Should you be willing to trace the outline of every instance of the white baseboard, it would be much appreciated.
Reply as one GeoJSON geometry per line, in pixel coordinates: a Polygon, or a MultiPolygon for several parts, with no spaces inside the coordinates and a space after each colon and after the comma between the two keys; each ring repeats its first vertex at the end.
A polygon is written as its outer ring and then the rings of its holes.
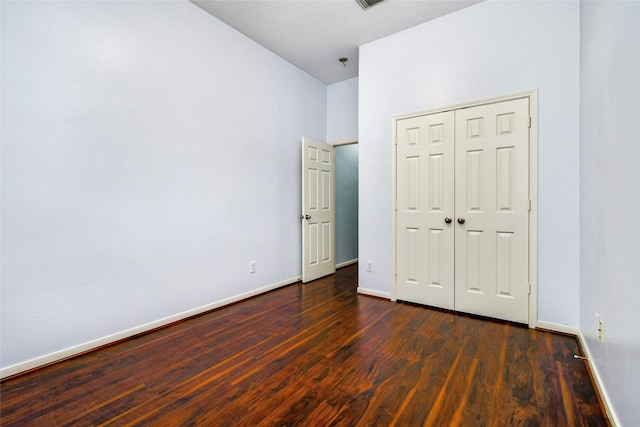
{"type": "Polygon", "coordinates": [[[337,264],[336,264],[335,268],[337,269],[348,266],[353,264],[358,263],[358,258],[356,258],[354,259],[337,264]]]}
{"type": "Polygon", "coordinates": [[[391,300],[391,293],[374,290],[360,287],[357,287],[357,292],[364,295],[367,295],[391,300]]]}
{"type": "Polygon", "coordinates": [[[612,426],[613,427],[620,425],[620,424],[610,403],[609,397],[604,386],[597,368],[594,363],[587,344],[583,336],[581,331],[578,331],[577,338],[581,348],[584,352],[587,358],[586,362],[587,362],[591,371],[593,380],[600,396],[601,397],[605,412],[612,426]]]}
{"type": "Polygon", "coordinates": [[[561,333],[573,335],[577,335],[579,331],[577,327],[573,326],[537,320],[535,327],[538,328],[561,333]]]}
{"type": "Polygon", "coordinates": [[[118,341],[168,325],[172,323],[216,309],[287,285],[295,283],[301,280],[301,277],[295,277],[290,279],[283,281],[225,299],[151,322],[91,341],[42,356],[23,362],[0,369],[0,379],[15,375],[24,372],[72,357],[92,350],[118,341]]]}

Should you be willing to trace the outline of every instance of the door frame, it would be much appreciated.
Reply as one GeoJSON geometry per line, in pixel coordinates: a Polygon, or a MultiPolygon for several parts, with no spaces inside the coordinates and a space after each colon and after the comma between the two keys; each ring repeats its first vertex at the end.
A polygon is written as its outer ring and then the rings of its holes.
{"type": "MultiPolygon", "coordinates": [[[[328,142],[328,144],[334,146],[334,149],[341,146],[354,145],[358,145],[360,141],[356,138],[353,139],[343,140],[335,142],[328,142]]],[[[336,255],[336,270],[343,267],[354,264],[359,262],[359,257],[355,258],[355,259],[340,263],[337,263],[337,252],[336,255]]],[[[334,241],[337,237],[336,235],[337,229],[337,223],[334,229],[334,241]]],[[[335,208],[337,209],[338,204],[336,200],[335,208]]],[[[358,165],[359,163],[359,153],[358,155],[358,165]]],[[[336,151],[336,159],[337,157],[337,149],[336,151]]],[[[336,193],[338,191],[336,188],[336,193]]],[[[358,205],[359,208],[359,202],[358,205]]],[[[336,243],[337,246],[337,240],[336,243]]]]}
{"type": "Polygon", "coordinates": [[[392,282],[391,301],[397,301],[397,190],[397,125],[399,120],[437,113],[525,98],[529,99],[529,106],[531,121],[529,136],[529,192],[531,204],[529,216],[529,258],[528,262],[530,291],[529,300],[528,327],[532,328],[536,327],[538,315],[538,184],[538,89],[519,93],[490,98],[395,116],[392,117],[391,171],[392,209],[391,216],[392,220],[391,237],[392,246],[391,250],[392,282]]]}

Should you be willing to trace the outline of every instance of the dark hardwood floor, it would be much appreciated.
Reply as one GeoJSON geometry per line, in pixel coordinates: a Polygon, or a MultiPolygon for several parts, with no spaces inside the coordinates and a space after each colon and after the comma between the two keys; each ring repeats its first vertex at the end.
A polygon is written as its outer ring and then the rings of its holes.
{"type": "Polygon", "coordinates": [[[296,284],[33,372],[5,380],[1,385],[1,425],[6,426],[110,425],[209,426],[254,425],[355,426],[607,426],[584,361],[572,357],[580,351],[575,338],[504,323],[357,295],[356,266],[340,269],[336,275],[304,285],[296,284]]]}

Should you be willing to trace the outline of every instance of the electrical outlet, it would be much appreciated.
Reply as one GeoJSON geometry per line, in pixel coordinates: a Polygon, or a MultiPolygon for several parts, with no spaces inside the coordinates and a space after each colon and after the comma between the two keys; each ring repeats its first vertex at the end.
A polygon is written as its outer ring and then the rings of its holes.
{"type": "Polygon", "coordinates": [[[604,341],[604,337],[603,324],[602,318],[596,313],[597,323],[597,333],[598,339],[602,342],[604,341]]]}
{"type": "Polygon", "coordinates": [[[251,273],[255,273],[256,271],[256,263],[255,261],[251,261],[249,264],[249,272],[251,273]]]}
{"type": "Polygon", "coordinates": [[[367,272],[373,272],[373,262],[371,261],[367,261],[367,272]]]}

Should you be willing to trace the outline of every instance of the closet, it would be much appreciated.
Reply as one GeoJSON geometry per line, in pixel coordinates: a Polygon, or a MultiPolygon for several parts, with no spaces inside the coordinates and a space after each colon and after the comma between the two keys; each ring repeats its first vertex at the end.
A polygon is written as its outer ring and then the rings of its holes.
{"type": "Polygon", "coordinates": [[[524,97],[417,115],[396,119],[395,158],[395,299],[522,323],[529,323],[530,273],[530,228],[532,199],[530,181],[530,97],[524,97]]]}

